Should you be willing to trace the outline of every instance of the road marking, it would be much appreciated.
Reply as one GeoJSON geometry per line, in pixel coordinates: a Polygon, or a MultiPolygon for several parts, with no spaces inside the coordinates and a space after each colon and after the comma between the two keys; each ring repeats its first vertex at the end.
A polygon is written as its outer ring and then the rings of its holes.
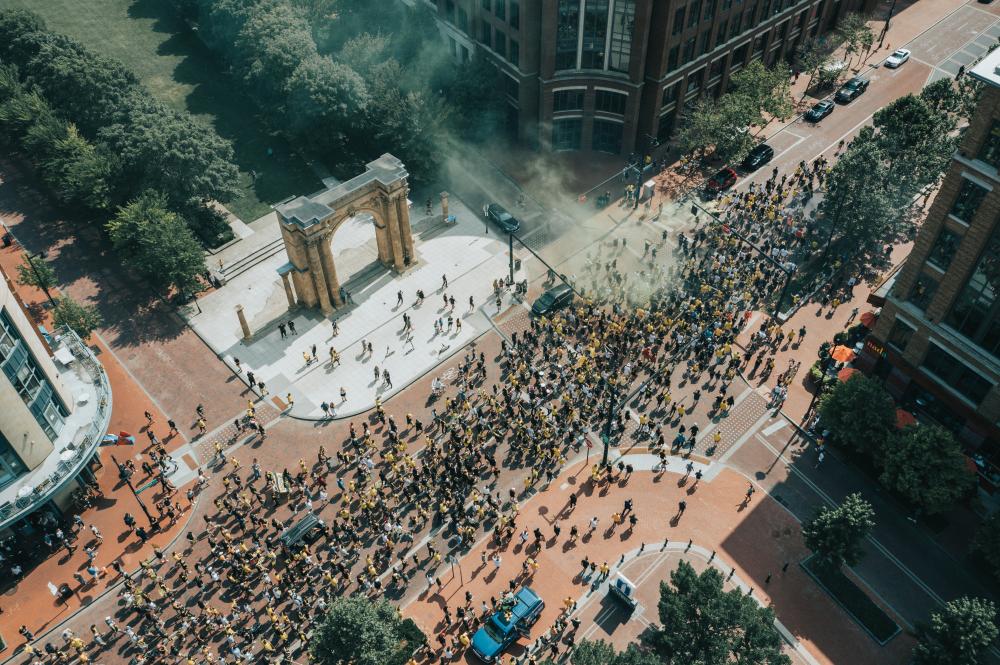
{"type": "Polygon", "coordinates": [[[788,425],[788,421],[782,418],[777,422],[769,426],[762,431],[764,436],[769,436],[775,433],[788,425]]]}
{"type": "MultiPolygon", "coordinates": [[[[944,600],[912,571],[873,536],[868,536],[866,540],[870,543],[935,602],[940,605],[944,605],[944,600]]],[[[838,503],[803,473],[794,467],[793,463],[771,446],[769,442],[762,441],[763,445],[776,456],[785,463],[790,472],[797,476],[825,503],[832,507],[837,507],[838,503]]],[[[874,591],[866,581],[862,578],[860,574],[855,572],[856,576],[884,603],[895,612],[911,630],[912,626],[900,611],[874,591]]],[[[803,521],[795,516],[798,521],[803,521]]]]}
{"type": "Polygon", "coordinates": [[[787,148],[778,153],[772,157],[772,161],[777,160],[785,154],[796,147],[808,137],[792,133],[793,136],[797,136],[799,138],[787,148]]]}

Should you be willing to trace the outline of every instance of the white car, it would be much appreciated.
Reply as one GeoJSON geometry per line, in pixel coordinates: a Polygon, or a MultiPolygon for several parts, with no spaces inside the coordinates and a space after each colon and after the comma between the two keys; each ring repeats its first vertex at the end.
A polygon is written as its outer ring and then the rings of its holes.
{"type": "Polygon", "coordinates": [[[889,68],[896,68],[903,64],[910,58],[911,52],[906,49],[898,49],[885,60],[884,65],[889,68]]]}

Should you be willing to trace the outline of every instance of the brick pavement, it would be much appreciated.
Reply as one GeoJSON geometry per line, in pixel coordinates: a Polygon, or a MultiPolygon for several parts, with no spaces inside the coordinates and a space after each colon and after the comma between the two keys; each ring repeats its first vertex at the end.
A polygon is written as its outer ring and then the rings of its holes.
{"type": "MultiPolygon", "coordinates": [[[[754,589],[757,596],[774,607],[778,618],[819,663],[906,663],[914,641],[906,635],[899,635],[881,648],[794,564],[782,575],[782,563],[799,561],[807,555],[796,520],[771,498],[759,497],[745,510],[737,510],[747,481],[741,476],[726,469],[710,482],[702,481],[697,488],[681,482],[677,475],[637,472],[627,484],[617,482],[608,490],[594,490],[581,465],[567,469],[551,488],[527,501],[520,513],[518,528],[540,526],[548,539],[541,552],[531,554],[540,565],[539,572],[527,579],[519,575],[526,554],[520,545],[512,543],[500,549],[502,560],[499,572],[481,562],[482,551],[493,552],[490,542],[480,542],[460,561],[455,574],[443,567],[440,573],[443,585],[441,591],[423,591],[403,611],[433,635],[443,630],[442,607],[446,603],[454,608],[464,602],[464,591],[471,591],[475,605],[506,588],[511,577],[530,584],[548,602],[539,622],[531,629],[530,640],[547,630],[561,610],[561,598],[585,596],[587,585],[579,576],[581,558],[586,555],[596,562],[607,561],[614,566],[621,556],[633,552],[643,544],[655,551],[665,540],[682,543],[690,539],[706,550],[716,550],[718,559],[736,568],[736,574],[754,589]],[[637,526],[631,531],[610,528],[612,514],[628,496],[636,499],[637,526]],[[576,524],[585,534],[590,517],[599,517],[598,531],[573,545],[568,542],[569,525],[576,524]],[[683,496],[688,511],[676,522],[669,517],[676,513],[676,501],[683,496]],[[574,512],[568,512],[568,494],[575,491],[580,500],[574,512]],[[552,539],[551,525],[557,520],[562,523],[562,536],[552,539]],[[770,585],[763,582],[769,572],[775,576],[770,585]]],[[[473,662],[472,655],[464,655],[463,662],[473,662]]],[[[525,641],[512,654],[522,653],[525,641]]],[[[649,607],[647,617],[656,611],[649,607]]]]}

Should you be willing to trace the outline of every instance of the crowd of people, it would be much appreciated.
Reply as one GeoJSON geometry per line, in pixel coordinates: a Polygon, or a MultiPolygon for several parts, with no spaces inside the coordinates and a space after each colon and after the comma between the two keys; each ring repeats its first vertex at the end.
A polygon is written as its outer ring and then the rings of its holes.
{"type": "MultiPolygon", "coordinates": [[[[546,534],[519,522],[518,501],[552,480],[596,432],[640,439],[665,463],[669,454],[696,449],[700,427],[688,416],[702,400],[711,400],[709,416],[725,416],[734,404],[729,391],[738,371],[753,364],[754,372],[781,341],[806,335],[765,320],[747,356],[734,342],[754,312],[783,287],[793,256],[813,238],[801,205],[825,174],[825,162],[801,166],[790,179],[773,173],[765,185],[717,200],[719,216],[677,236],[673,251],[665,251],[669,237],[664,231],[657,246],[647,242],[637,271],[620,266],[626,241],[605,242],[589,257],[584,275],[574,286],[584,296],[558,315],[531,319],[530,326],[502,340],[497,363],[473,343],[464,353],[453,381],[433,380],[428,413],[391,414],[380,401],[368,418],[351,423],[346,438],[287,468],[265,470],[255,457],[248,466],[217,444],[213,484],[202,470],[196,485],[203,505],[180,546],[167,553],[158,549],[134,574],[118,568],[122,612],[90,626],[90,637],[69,633],[41,645],[29,640],[25,647],[34,662],[87,662],[114,648],[133,662],[234,663],[297,657],[308,645],[310,631],[336,596],[353,593],[399,600],[417,586],[432,593],[441,583],[437,570],[486,534],[494,551],[482,561],[500,572],[503,551],[519,533],[523,546],[537,545],[546,534]],[[295,525],[314,515],[315,528],[298,535],[295,525]],[[512,470],[518,484],[500,486],[505,469],[512,470]],[[414,544],[430,532],[436,535],[418,549],[414,544]],[[693,395],[674,397],[685,385],[693,395]]],[[[475,599],[468,595],[453,608],[444,603],[442,628],[418,657],[430,661],[454,659],[468,647],[469,636],[483,618],[504,607],[505,598],[475,599]]],[[[554,657],[571,642],[576,629],[569,606],[544,646],[554,657]]],[[[632,472],[631,468],[594,465],[590,480],[600,484],[632,472]]],[[[537,561],[530,557],[509,585],[537,571],[537,561]]],[[[589,524],[582,515],[564,537],[576,538],[589,524]]],[[[618,515],[634,527],[637,514],[629,504],[618,515]]],[[[261,434],[250,403],[246,420],[261,434]]]]}

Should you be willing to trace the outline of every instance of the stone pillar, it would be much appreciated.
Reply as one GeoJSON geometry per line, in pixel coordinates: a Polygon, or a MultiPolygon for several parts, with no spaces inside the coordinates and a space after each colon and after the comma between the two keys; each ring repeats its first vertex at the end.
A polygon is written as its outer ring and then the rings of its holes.
{"type": "Polygon", "coordinates": [[[328,315],[333,312],[319,251],[316,239],[310,239],[307,250],[309,265],[309,270],[315,290],[318,296],[320,307],[324,315],[328,315]]]}
{"type": "Polygon", "coordinates": [[[288,271],[281,274],[281,276],[289,309],[295,309],[297,306],[288,271]]]}
{"type": "Polygon", "coordinates": [[[336,271],[332,253],[332,234],[322,236],[321,243],[319,249],[321,262],[326,279],[326,283],[329,291],[329,295],[334,304],[339,307],[343,305],[343,299],[340,294],[340,286],[336,271]]]}
{"type": "Polygon", "coordinates": [[[384,221],[388,229],[391,246],[391,254],[393,266],[397,272],[402,272],[404,266],[402,241],[400,235],[399,225],[395,207],[390,201],[382,209],[386,211],[384,221]]]}
{"type": "Polygon", "coordinates": [[[251,330],[246,319],[242,305],[237,304],[235,308],[242,331],[244,340],[249,341],[252,336],[251,330]]]}
{"type": "Polygon", "coordinates": [[[449,214],[449,195],[447,191],[442,191],[440,195],[441,200],[442,216],[442,221],[446,221],[449,214]]]}
{"type": "Polygon", "coordinates": [[[405,196],[399,196],[394,199],[399,224],[400,234],[402,242],[404,263],[408,266],[415,260],[413,244],[412,233],[409,217],[409,208],[407,204],[407,200],[405,196]]]}
{"type": "Polygon", "coordinates": [[[381,263],[387,267],[391,267],[391,252],[386,218],[378,216],[373,216],[373,221],[378,252],[378,258],[381,263]]]}

